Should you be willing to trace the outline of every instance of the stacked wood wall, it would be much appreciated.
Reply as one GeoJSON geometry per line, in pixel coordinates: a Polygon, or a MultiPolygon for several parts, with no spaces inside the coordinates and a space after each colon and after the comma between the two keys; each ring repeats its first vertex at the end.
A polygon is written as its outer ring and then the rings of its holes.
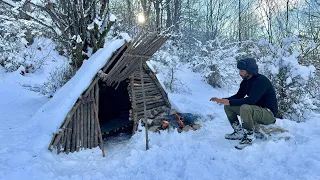
{"type": "Polygon", "coordinates": [[[89,89],[85,92],[81,99],[79,99],[64,121],[60,128],[60,132],[56,133],[50,148],[56,148],[58,153],[63,152],[67,153],[72,152],[78,151],[82,149],[93,148],[99,146],[99,133],[98,129],[100,127],[97,120],[98,116],[94,113],[98,113],[99,101],[99,88],[98,83],[91,85],[89,89]],[[95,112],[95,106],[97,109],[95,112]]]}
{"type": "MultiPolygon", "coordinates": [[[[147,118],[154,119],[159,115],[163,113],[169,113],[167,112],[171,107],[167,95],[160,84],[156,77],[150,69],[145,63],[144,65],[144,73],[143,77],[146,102],[147,118]]],[[[138,68],[130,77],[130,82],[128,87],[128,91],[130,99],[132,105],[132,109],[130,111],[130,120],[134,121],[133,124],[133,133],[135,132],[139,120],[144,117],[144,113],[143,100],[142,91],[141,76],[138,68]]]]}

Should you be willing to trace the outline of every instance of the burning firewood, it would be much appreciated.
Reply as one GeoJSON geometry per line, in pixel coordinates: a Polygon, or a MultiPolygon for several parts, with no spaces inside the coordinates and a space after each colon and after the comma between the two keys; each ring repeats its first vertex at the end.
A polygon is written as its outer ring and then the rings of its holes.
{"type": "Polygon", "coordinates": [[[164,129],[168,128],[169,124],[169,122],[164,120],[162,123],[162,124],[161,128],[164,129]]]}
{"type": "Polygon", "coordinates": [[[183,121],[182,121],[180,116],[177,114],[174,115],[178,118],[179,125],[182,129],[184,126],[184,125],[183,121]]]}

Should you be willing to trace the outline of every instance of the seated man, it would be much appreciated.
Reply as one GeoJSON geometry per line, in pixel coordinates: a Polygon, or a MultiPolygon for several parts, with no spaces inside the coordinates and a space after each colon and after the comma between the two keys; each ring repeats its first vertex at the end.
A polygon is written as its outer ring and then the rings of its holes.
{"type": "Polygon", "coordinates": [[[270,124],[275,123],[276,119],[275,117],[278,111],[277,101],[275,91],[271,83],[267,77],[258,73],[258,67],[254,58],[246,58],[238,61],[237,64],[237,68],[239,69],[239,73],[243,80],[240,85],[238,92],[234,95],[228,98],[221,99],[214,97],[209,100],[214,101],[220,104],[224,104],[225,112],[230,123],[234,130],[234,132],[225,136],[226,139],[235,140],[241,140],[239,144],[251,144],[254,139],[254,123],[265,124],[270,124]],[[240,116],[243,123],[242,126],[239,122],[237,115],[240,116]]]}

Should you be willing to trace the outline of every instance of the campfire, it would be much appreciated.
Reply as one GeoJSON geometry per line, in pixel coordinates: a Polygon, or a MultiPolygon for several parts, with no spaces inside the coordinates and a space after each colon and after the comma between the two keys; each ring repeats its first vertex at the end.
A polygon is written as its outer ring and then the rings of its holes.
{"type": "Polygon", "coordinates": [[[149,130],[152,131],[156,132],[160,132],[160,130],[165,130],[170,128],[177,129],[177,130],[180,134],[183,131],[196,130],[200,129],[200,125],[195,123],[195,121],[196,117],[193,114],[189,113],[179,113],[175,112],[175,113],[161,117],[162,118],[152,120],[152,122],[149,126],[149,130]]]}

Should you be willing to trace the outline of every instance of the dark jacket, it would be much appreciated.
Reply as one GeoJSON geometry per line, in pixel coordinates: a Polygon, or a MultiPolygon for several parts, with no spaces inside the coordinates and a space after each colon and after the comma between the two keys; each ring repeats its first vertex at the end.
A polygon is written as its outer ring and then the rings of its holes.
{"type": "Polygon", "coordinates": [[[244,104],[252,105],[256,105],[261,107],[270,109],[274,115],[275,116],[277,115],[278,111],[277,101],[275,91],[269,79],[263,75],[259,74],[253,76],[248,80],[243,80],[240,85],[238,92],[234,95],[228,98],[230,106],[240,106],[244,104]],[[249,97],[244,97],[247,95],[249,97]]]}

